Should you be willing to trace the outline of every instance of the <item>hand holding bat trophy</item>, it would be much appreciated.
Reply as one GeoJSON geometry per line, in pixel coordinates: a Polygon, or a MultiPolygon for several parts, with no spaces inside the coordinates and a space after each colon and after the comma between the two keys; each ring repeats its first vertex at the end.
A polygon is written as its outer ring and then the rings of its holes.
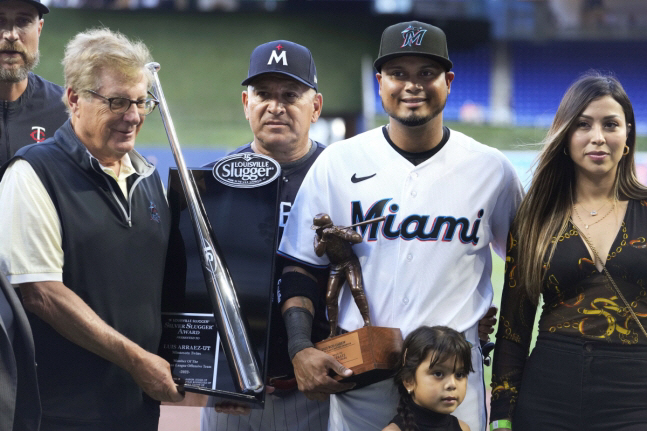
{"type": "Polygon", "coordinates": [[[401,329],[371,326],[369,306],[363,286],[360,262],[352,250],[352,244],[362,243],[362,236],[352,228],[357,226],[380,222],[386,218],[382,217],[343,227],[334,225],[329,215],[321,213],[314,217],[312,229],[315,230],[314,245],[315,253],[319,256],[326,254],[330,262],[330,271],[326,293],[326,303],[330,328],[329,338],[315,344],[316,348],[325,352],[354,372],[349,378],[334,377],[345,382],[357,382],[355,389],[388,378],[396,362],[402,347],[401,329]],[[338,331],[338,300],[341,289],[348,282],[351,293],[364,321],[364,327],[350,332],[338,331]],[[343,332],[340,336],[337,332],[343,332]]]}

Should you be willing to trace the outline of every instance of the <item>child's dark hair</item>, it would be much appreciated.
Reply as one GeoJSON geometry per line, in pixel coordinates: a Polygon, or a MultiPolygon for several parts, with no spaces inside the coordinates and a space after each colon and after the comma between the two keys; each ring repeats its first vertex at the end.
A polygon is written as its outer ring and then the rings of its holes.
{"type": "Polygon", "coordinates": [[[403,420],[405,427],[402,431],[417,431],[418,429],[414,421],[413,414],[409,407],[412,397],[407,391],[403,382],[415,379],[416,370],[425,360],[431,351],[433,353],[430,364],[430,369],[438,363],[454,358],[454,372],[461,371],[467,374],[474,371],[472,364],[471,347],[462,334],[451,328],[443,326],[421,326],[409,334],[404,341],[402,351],[394,380],[400,394],[400,399],[397,411],[403,420]],[[461,369],[456,369],[460,365],[461,369]]]}

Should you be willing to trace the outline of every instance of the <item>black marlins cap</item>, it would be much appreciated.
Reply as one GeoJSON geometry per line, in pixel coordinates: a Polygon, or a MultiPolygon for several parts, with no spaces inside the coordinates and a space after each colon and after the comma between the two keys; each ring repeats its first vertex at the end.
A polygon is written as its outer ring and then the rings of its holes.
{"type": "Polygon", "coordinates": [[[268,73],[277,73],[286,75],[316,90],[317,92],[317,80],[315,64],[311,52],[305,47],[289,41],[283,40],[278,40],[263,44],[255,48],[250,57],[250,63],[247,77],[241,84],[245,86],[250,84],[253,79],[260,75],[268,73]]]}
{"type": "Polygon", "coordinates": [[[449,60],[445,33],[439,28],[422,22],[412,21],[393,25],[385,29],[382,35],[378,57],[374,63],[375,69],[379,72],[383,64],[392,59],[400,56],[409,55],[429,57],[442,65],[448,72],[454,64],[449,60]]]}
{"type": "MultiPolygon", "coordinates": [[[[48,7],[41,3],[40,0],[18,0],[27,3],[35,7],[38,11],[41,18],[43,14],[45,14],[49,13],[49,11],[48,7]]],[[[4,1],[8,1],[6,0],[0,0],[0,2],[4,1]]]]}

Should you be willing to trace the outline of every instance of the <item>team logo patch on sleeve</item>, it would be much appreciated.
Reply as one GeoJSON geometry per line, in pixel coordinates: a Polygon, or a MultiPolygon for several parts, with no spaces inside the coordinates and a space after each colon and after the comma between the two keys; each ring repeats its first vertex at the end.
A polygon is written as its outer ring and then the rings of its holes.
{"type": "Polygon", "coordinates": [[[149,205],[150,213],[150,219],[158,223],[161,221],[159,213],[154,202],[150,201],[150,207],[149,205]]]}

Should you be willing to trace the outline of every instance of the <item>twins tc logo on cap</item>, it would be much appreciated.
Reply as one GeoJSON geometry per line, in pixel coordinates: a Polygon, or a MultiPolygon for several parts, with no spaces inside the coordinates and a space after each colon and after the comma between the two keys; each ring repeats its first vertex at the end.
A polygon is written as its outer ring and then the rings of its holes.
{"type": "Polygon", "coordinates": [[[273,49],[269,59],[267,65],[271,65],[273,62],[278,63],[281,61],[283,66],[288,66],[287,57],[287,51],[283,50],[281,53],[283,46],[279,43],[274,51],[273,49]],[[277,55],[277,51],[281,52],[280,55],[278,53],[277,55]]]}
{"type": "Polygon", "coordinates": [[[427,30],[421,28],[417,28],[410,25],[403,32],[402,30],[402,35],[404,39],[403,43],[400,48],[415,45],[420,46],[422,42],[424,36],[427,30]]]}

